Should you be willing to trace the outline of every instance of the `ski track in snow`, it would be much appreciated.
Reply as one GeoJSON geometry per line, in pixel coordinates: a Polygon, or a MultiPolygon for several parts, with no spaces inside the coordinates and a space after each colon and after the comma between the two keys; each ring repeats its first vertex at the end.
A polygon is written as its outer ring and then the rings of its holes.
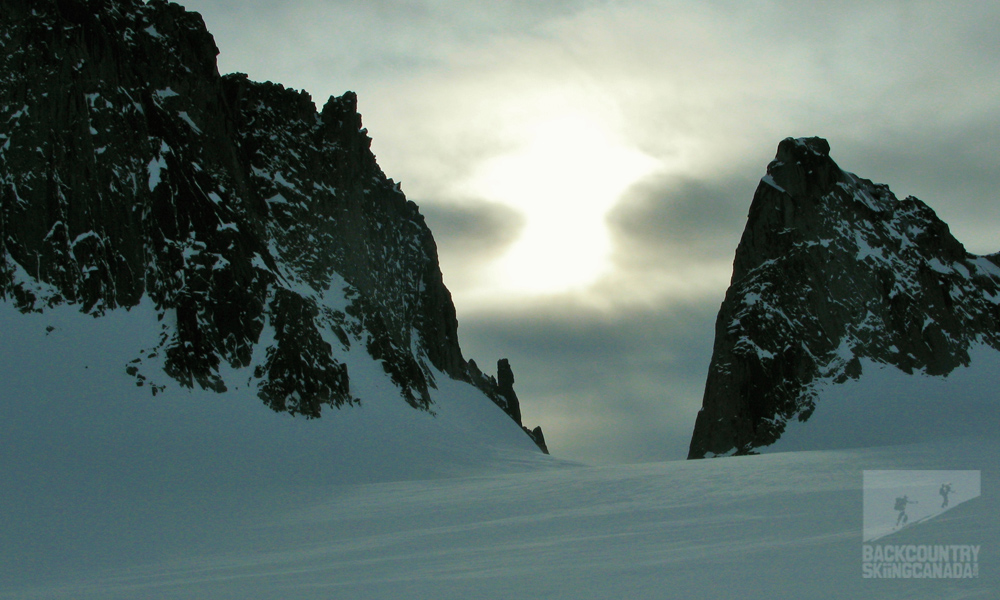
{"type": "Polygon", "coordinates": [[[313,422],[272,414],[247,389],[245,371],[223,372],[232,392],[223,395],[178,389],[170,380],[165,394],[154,397],[122,373],[138,349],[154,347],[158,328],[149,305],[96,320],[65,307],[39,315],[20,315],[0,303],[0,320],[5,342],[0,348],[5,384],[0,393],[0,511],[0,599],[170,599],[629,598],[936,598],[996,598],[1000,515],[997,499],[1000,446],[996,439],[938,439],[917,445],[782,453],[710,460],[591,467],[542,456],[502,412],[468,387],[439,375],[434,416],[407,407],[375,363],[356,351],[344,353],[363,406],[341,409],[313,422]],[[983,495],[878,543],[981,544],[980,578],[965,580],[873,580],[861,578],[863,471],[878,469],[981,470],[983,495]]]}

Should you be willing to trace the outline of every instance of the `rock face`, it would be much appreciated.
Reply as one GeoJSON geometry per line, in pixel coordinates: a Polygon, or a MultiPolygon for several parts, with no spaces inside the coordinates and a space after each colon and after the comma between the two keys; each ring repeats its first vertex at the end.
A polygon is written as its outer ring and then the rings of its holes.
{"type": "Polygon", "coordinates": [[[163,329],[159,348],[140,349],[128,372],[141,384],[156,378],[143,364],[143,357],[162,356],[166,375],[182,385],[226,391],[219,367],[248,368],[255,350],[267,358],[252,371],[260,398],[275,410],[317,418],[324,406],[354,404],[347,367],[336,358],[336,349],[362,344],[396,384],[404,401],[424,410],[430,406],[435,371],[459,380],[473,380],[458,343],[455,309],[439,269],[435,243],[417,208],[378,167],[352,93],[330,98],[319,113],[308,94],[216,71],[217,47],[199,15],[160,0],[8,0],[0,11],[0,73],[0,282],[0,297],[29,312],[68,302],[97,317],[111,310],[128,309],[148,297],[160,313],[163,329]]]}
{"type": "Polygon", "coordinates": [[[497,367],[497,377],[487,376],[481,371],[473,360],[469,360],[469,372],[472,383],[482,390],[502,409],[516,422],[520,425],[525,432],[539,447],[544,453],[548,454],[548,450],[540,427],[529,429],[523,425],[519,400],[513,388],[514,378],[508,359],[499,359],[497,367]]]}
{"type": "Polygon", "coordinates": [[[703,401],[692,436],[689,458],[747,453],[777,441],[789,420],[806,421],[815,409],[816,387],[822,382],[841,382],[861,376],[861,358],[893,366],[904,372],[943,375],[969,362],[969,347],[975,343],[1000,348],[1000,255],[978,256],[970,254],[928,206],[914,197],[898,200],[887,187],[842,171],[829,156],[830,146],[823,138],[788,139],[782,141],[755,193],[744,234],[737,249],[732,280],[717,319],[715,343],[703,401]]]}

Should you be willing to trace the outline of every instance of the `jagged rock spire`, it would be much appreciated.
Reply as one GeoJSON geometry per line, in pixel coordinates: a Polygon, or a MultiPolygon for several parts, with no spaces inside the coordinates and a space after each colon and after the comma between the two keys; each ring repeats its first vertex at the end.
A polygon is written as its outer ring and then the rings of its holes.
{"type": "Polygon", "coordinates": [[[861,357],[894,366],[903,371],[942,375],[969,361],[969,344],[986,343],[1000,349],[1000,270],[997,256],[971,256],[927,205],[912,197],[900,201],[885,187],[841,170],[830,157],[830,145],[821,138],[783,139],[754,196],[743,236],[736,252],[732,281],[716,321],[715,343],[703,400],[691,440],[689,458],[749,452],[777,441],[791,418],[806,422],[816,407],[816,389],[822,384],[861,376],[861,357]]]}

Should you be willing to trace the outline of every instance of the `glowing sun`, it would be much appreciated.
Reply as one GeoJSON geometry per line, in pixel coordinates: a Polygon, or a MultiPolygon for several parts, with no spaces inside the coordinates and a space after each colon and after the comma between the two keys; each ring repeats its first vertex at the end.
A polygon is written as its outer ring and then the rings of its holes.
{"type": "Polygon", "coordinates": [[[473,178],[471,189],[480,196],[512,207],[525,217],[525,226],[519,239],[493,264],[489,279],[496,291],[533,296],[560,293],[582,289],[597,280],[609,267],[611,246],[605,218],[626,188],[655,169],[659,162],[629,145],[610,126],[593,115],[579,111],[550,116],[534,124],[522,145],[511,152],[486,161],[473,178]]]}

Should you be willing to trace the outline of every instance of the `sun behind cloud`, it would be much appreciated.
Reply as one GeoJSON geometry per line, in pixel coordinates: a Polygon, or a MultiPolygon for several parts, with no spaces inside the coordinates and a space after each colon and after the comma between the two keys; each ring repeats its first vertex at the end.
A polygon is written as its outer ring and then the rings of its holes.
{"type": "Polygon", "coordinates": [[[490,266],[489,289],[522,296],[548,295],[581,289],[593,283],[610,268],[611,242],[605,218],[627,188],[660,166],[657,160],[628,145],[606,120],[586,110],[569,109],[565,112],[545,114],[524,127],[525,142],[510,152],[485,161],[469,181],[471,191],[481,197],[504,204],[520,212],[525,217],[525,225],[518,240],[490,266]]]}

